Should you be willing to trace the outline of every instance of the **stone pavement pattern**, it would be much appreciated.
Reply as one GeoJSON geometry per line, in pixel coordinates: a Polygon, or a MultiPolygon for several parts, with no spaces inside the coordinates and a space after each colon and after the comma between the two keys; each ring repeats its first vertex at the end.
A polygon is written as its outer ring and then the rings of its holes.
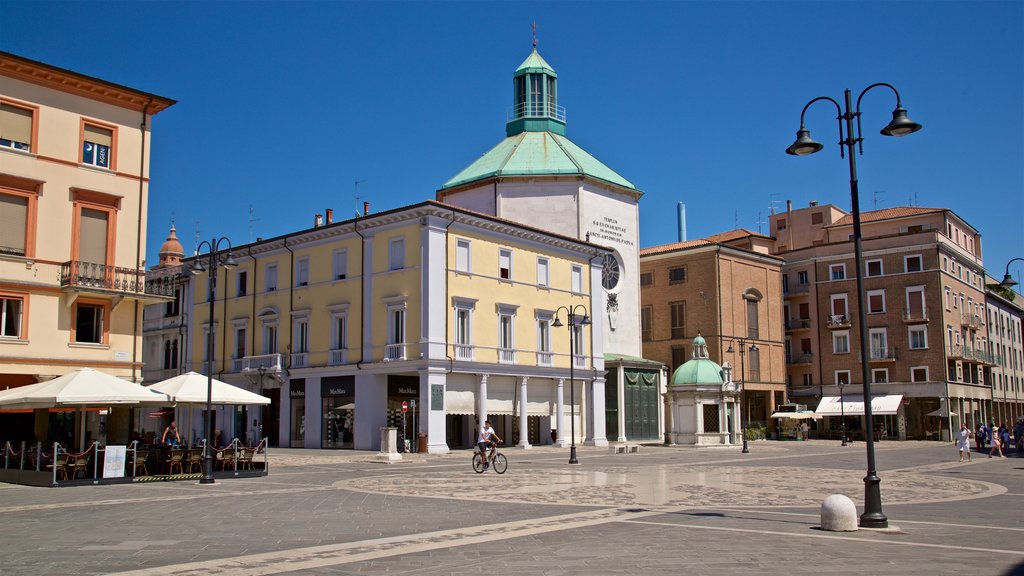
{"type": "Polygon", "coordinates": [[[530,574],[755,574],[764,572],[802,574],[1024,574],[1024,458],[984,459],[959,465],[951,445],[917,442],[877,444],[884,510],[893,529],[887,531],[825,532],[817,529],[820,502],[831,493],[844,493],[863,506],[864,446],[839,447],[833,442],[754,442],[751,455],[732,450],[645,446],[642,453],[611,455],[605,450],[579,447],[580,466],[569,466],[565,449],[505,450],[511,464],[506,475],[472,473],[469,451],[440,456],[412,455],[393,465],[379,464],[368,453],[273,450],[269,477],[228,480],[205,486],[189,482],[45,489],[0,484],[0,563],[4,574],[464,574],[486,572],[530,574]]]}

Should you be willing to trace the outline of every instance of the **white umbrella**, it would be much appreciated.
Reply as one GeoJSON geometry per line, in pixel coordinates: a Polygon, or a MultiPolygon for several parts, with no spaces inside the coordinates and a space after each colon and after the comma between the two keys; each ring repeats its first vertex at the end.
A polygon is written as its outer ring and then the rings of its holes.
{"type": "MultiPolygon", "coordinates": [[[[938,417],[942,418],[947,417],[946,411],[941,408],[939,408],[927,414],[927,416],[931,416],[938,417]]],[[[950,411],[948,416],[957,416],[957,413],[950,411]]]]}
{"type": "MultiPolygon", "coordinates": [[[[272,403],[270,399],[225,382],[215,379],[208,381],[208,376],[193,372],[188,372],[154,384],[150,385],[149,389],[165,395],[170,400],[177,403],[204,407],[207,401],[209,383],[211,405],[264,405],[272,403]]],[[[189,426],[190,432],[192,427],[192,410],[189,410],[189,426]]]]}
{"type": "MultiPolygon", "coordinates": [[[[206,404],[208,395],[208,376],[193,372],[188,372],[151,385],[147,389],[166,395],[170,401],[188,404],[206,404]]],[[[210,382],[212,386],[211,403],[219,405],[249,405],[256,404],[263,405],[272,403],[270,399],[225,382],[213,378],[210,382]]]]}
{"type": "Polygon", "coordinates": [[[121,405],[135,405],[143,403],[156,404],[167,401],[164,397],[142,386],[91,368],[82,368],[51,380],[7,390],[0,393],[0,407],[9,409],[30,408],[75,407],[121,405]]]}
{"type": "MultiPolygon", "coordinates": [[[[142,386],[91,368],[82,368],[51,380],[7,390],[0,394],[0,408],[15,409],[25,409],[67,407],[78,407],[122,405],[157,404],[165,402],[165,397],[142,386]]],[[[80,419],[80,449],[84,449],[85,417],[80,419]]]]}

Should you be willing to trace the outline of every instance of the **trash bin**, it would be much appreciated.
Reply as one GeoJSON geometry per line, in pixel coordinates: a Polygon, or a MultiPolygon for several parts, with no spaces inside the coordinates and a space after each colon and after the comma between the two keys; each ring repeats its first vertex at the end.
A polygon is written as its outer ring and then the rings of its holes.
{"type": "Polygon", "coordinates": [[[423,453],[427,453],[427,433],[420,432],[417,436],[417,452],[423,453]]]}

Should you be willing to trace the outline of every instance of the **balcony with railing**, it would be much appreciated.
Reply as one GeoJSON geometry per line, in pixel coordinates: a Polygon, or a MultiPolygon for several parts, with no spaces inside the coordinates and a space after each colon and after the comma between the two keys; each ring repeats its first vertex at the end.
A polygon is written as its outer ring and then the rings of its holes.
{"type": "Polygon", "coordinates": [[[810,329],[811,325],[811,319],[787,319],[785,322],[785,327],[786,331],[790,332],[799,331],[810,329]]]}
{"type": "Polygon", "coordinates": [[[299,353],[292,353],[290,356],[290,366],[293,368],[304,368],[309,367],[309,352],[301,352],[299,353]]]}
{"type": "Polygon", "coordinates": [[[231,371],[235,373],[242,372],[243,370],[244,358],[232,358],[232,367],[231,371]]]}
{"type": "Polygon", "coordinates": [[[789,285],[784,288],[783,292],[784,296],[805,295],[809,293],[810,284],[798,284],[794,285],[789,285]]]}
{"type": "Polygon", "coordinates": [[[980,316],[968,313],[961,313],[961,326],[977,330],[981,327],[982,321],[980,316]]]}
{"type": "Polygon", "coordinates": [[[498,348],[498,362],[502,364],[516,364],[516,350],[509,348],[498,348]]]}
{"type": "Polygon", "coordinates": [[[874,363],[883,362],[894,362],[898,359],[896,347],[871,347],[869,353],[869,361],[874,363]]]}
{"type": "Polygon", "coordinates": [[[274,374],[282,372],[283,368],[282,354],[278,353],[244,357],[242,360],[242,372],[257,372],[262,368],[263,373],[270,374],[274,374]]]}
{"type": "Polygon", "coordinates": [[[330,365],[334,366],[347,364],[347,349],[335,349],[329,351],[329,356],[328,360],[330,365]]]}
{"type": "Polygon", "coordinates": [[[386,344],[383,360],[386,362],[406,360],[406,344],[402,343],[396,344],[386,344]]]}
{"type": "Polygon", "coordinates": [[[553,366],[554,362],[554,354],[550,352],[537,352],[537,365],[547,367],[553,366]]]}
{"type": "Polygon", "coordinates": [[[475,355],[474,346],[469,344],[455,344],[454,349],[455,359],[461,361],[474,361],[475,355]]]}
{"type": "Polygon", "coordinates": [[[787,365],[808,365],[812,363],[812,353],[808,352],[802,352],[787,355],[786,360],[787,365]]]}
{"type": "Polygon", "coordinates": [[[918,311],[912,311],[908,309],[904,309],[902,313],[902,319],[905,324],[917,324],[928,323],[930,320],[927,314],[927,310],[923,309],[918,311]]]}
{"type": "Polygon", "coordinates": [[[564,107],[547,101],[539,102],[523,102],[509,108],[506,112],[506,122],[510,122],[514,120],[526,118],[549,118],[557,120],[564,123],[566,119],[566,111],[564,107]]]}
{"type": "Polygon", "coordinates": [[[851,320],[849,316],[844,314],[837,315],[829,315],[827,318],[827,325],[829,329],[849,329],[851,326],[851,320]]]}
{"type": "Polygon", "coordinates": [[[142,300],[163,301],[173,300],[174,290],[177,284],[176,275],[158,275],[148,276],[143,269],[124,268],[103,264],[71,260],[61,264],[59,275],[61,289],[125,297],[142,300]]]}
{"type": "Polygon", "coordinates": [[[587,356],[583,355],[573,355],[573,367],[577,369],[586,369],[587,365],[587,356]]]}

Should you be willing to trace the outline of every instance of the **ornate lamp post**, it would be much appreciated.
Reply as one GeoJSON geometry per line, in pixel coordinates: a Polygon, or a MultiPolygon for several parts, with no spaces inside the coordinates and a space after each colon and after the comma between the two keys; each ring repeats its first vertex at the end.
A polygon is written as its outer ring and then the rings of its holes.
{"type": "Polygon", "coordinates": [[[201,242],[197,248],[197,252],[201,252],[204,246],[210,251],[204,256],[208,264],[203,265],[204,255],[200,254],[196,256],[195,264],[191,268],[192,274],[198,275],[209,270],[209,278],[207,294],[209,305],[209,317],[207,343],[207,371],[208,381],[205,428],[207,438],[204,443],[203,474],[200,484],[214,484],[213,469],[213,457],[211,449],[211,443],[214,436],[214,423],[212,411],[212,373],[215,365],[214,350],[214,311],[217,269],[222,266],[226,269],[237,267],[237,261],[232,257],[230,240],[225,237],[201,242]],[[220,253],[222,241],[226,246],[227,252],[226,256],[220,253]]]}
{"type": "Polygon", "coordinates": [[[569,327],[570,343],[570,425],[571,430],[570,443],[570,455],[569,464],[578,464],[575,441],[574,390],[574,367],[576,360],[576,326],[584,326],[592,324],[587,309],[582,303],[571,306],[560,306],[555,312],[555,317],[552,327],[560,327],[564,325],[559,318],[559,313],[564,309],[566,313],[569,327]],[[577,311],[581,309],[583,313],[582,318],[577,318],[577,311]]]}
{"type": "Polygon", "coordinates": [[[855,146],[862,152],[862,133],[860,123],[860,101],[866,93],[875,87],[885,87],[893,91],[896,97],[896,107],[892,113],[893,119],[879,133],[888,136],[903,136],[920,130],[922,126],[908,118],[906,110],[902,107],[899,93],[895,87],[886,83],[875,83],[864,89],[858,96],[855,111],[851,111],[851,93],[849,89],[844,91],[844,109],[836,100],[826,96],[817,97],[808,102],[801,112],[800,123],[796,141],[785,150],[787,154],[801,156],[812,154],[821,150],[824,146],[810,138],[809,132],[804,125],[804,114],[811,105],[824,99],[834,104],[838,113],[841,158],[848,152],[850,180],[857,295],[861,342],[861,358],[864,394],[867,458],[867,474],[864,479],[865,485],[865,499],[864,512],[860,517],[860,526],[868,528],[884,528],[888,526],[887,518],[881,510],[880,481],[876,473],[873,434],[873,420],[872,416],[868,346],[862,267],[861,226],[855,153],[855,146]],[[858,123],[854,130],[854,118],[858,123]]]}
{"type": "MultiPolygon", "coordinates": [[[[734,338],[726,352],[729,353],[736,353],[732,342],[739,341],[740,345],[739,352],[741,360],[740,387],[739,385],[740,397],[740,420],[742,443],[741,453],[745,454],[749,453],[748,443],[745,431],[746,429],[746,424],[749,420],[749,411],[742,408],[744,396],[745,372],[745,353],[747,349],[746,344],[751,339],[740,337],[734,338]]],[[[750,352],[755,352],[759,350],[755,343],[749,347],[750,352]]]]}

